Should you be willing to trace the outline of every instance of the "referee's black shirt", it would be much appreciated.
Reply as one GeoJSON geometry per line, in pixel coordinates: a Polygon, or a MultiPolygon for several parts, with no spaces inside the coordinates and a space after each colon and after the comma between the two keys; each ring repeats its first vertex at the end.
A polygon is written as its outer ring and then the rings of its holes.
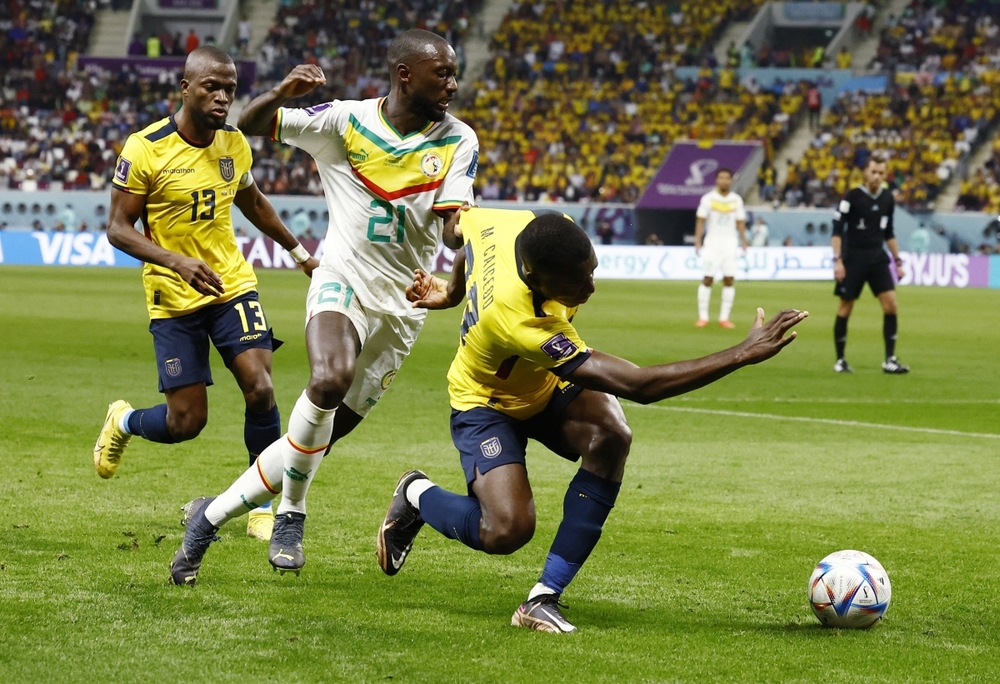
{"type": "Polygon", "coordinates": [[[841,200],[834,215],[832,234],[842,238],[842,249],[867,251],[882,248],[884,241],[894,238],[893,216],[894,212],[894,201],[891,191],[886,187],[881,187],[877,195],[872,195],[864,185],[854,188],[841,200]]]}

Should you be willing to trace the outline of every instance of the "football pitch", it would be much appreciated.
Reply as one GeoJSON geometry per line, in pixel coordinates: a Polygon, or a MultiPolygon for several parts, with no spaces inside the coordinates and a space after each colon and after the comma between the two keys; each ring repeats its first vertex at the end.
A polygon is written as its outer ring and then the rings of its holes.
{"type": "MultiPolygon", "coordinates": [[[[898,356],[914,369],[907,377],[882,374],[881,312],[867,291],[854,309],[847,351],[855,375],[832,373],[834,300],[830,283],[739,283],[733,318],[739,329],[695,329],[695,283],[603,282],[575,321],[588,345],[645,364],[702,356],[740,341],[758,304],[770,315],[785,306],[810,310],[797,339],[777,357],[688,395],[649,406],[624,404],[635,437],[621,495],[592,557],[563,597],[578,634],[562,636],[511,628],[510,617],[538,576],[561,515],[563,493],[577,467],[533,444],[527,456],[539,521],[533,542],[510,557],[486,557],[425,527],[400,575],[389,579],[376,567],[374,537],[400,472],[417,466],[446,489],[464,491],[463,476],[450,438],[445,374],[457,343],[459,311],[433,312],[409,360],[368,420],[328,455],[311,489],[305,543],[307,563],[300,577],[272,573],[264,544],[246,537],[243,517],[225,527],[206,556],[196,588],[169,586],[168,565],[182,538],[179,506],[195,496],[220,493],[245,467],[242,397],[214,351],[208,428],[196,440],[168,447],[133,439],[117,477],[105,482],[94,473],[91,451],[110,401],[124,397],[137,407],[157,404],[155,367],[138,270],[0,267],[0,479],[0,680],[7,682],[328,682],[819,682],[987,682],[1000,678],[1000,387],[1000,290],[901,289],[898,356]],[[886,619],[867,632],[822,629],[808,606],[805,586],[816,561],[839,548],[865,550],[886,566],[894,591],[886,619]]],[[[296,272],[259,272],[262,303],[284,347],[274,355],[274,383],[284,422],[308,378],[302,326],[306,278],[296,272]]]]}

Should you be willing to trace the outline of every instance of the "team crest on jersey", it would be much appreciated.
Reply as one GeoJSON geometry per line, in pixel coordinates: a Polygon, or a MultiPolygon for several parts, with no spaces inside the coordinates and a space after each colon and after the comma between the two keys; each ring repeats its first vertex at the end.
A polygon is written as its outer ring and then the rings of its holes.
{"type": "Polygon", "coordinates": [[[396,370],[391,370],[381,377],[381,389],[384,391],[388,389],[394,378],[397,372],[396,370]]]}
{"type": "Polygon", "coordinates": [[[219,159],[219,165],[220,173],[223,179],[228,182],[233,180],[235,176],[235,167],[233,157],[223,157],[219,159]]]}
{"type": "Polygon", "coordinates": [[[181,375],[182,371],[182,365],[179,358],[174,358],[172,359],[168,359],[165,363],[165,370],[168,376],[173,377],[177,377],[181,375]]]}
{"type": "Polygon", "coordinates": [[[443,161],[439,155],[433,152],[427,152],[421,160],[420,165],[422,171],[428,178],[435,178],[440,174],[443,166],[443,161]]]}
{"type": "Polygon", "coordinates": [[[120,158],[114,176],[115,180],[123,184],[127,184],[132,163],[123,157],[120,158]]]}
{"type": "Polygon", "coordinates": [[[497,457],[502,451],[502,446],[498,437],[494,436],[481,443],[481,450],[485,458],[491,459],[497,457]]]}
{"type": "Polygon", "coordinates": [[[542,345],[541,348],[549,357],[555,361],[563,360],[570,357],[578,350],[577,346],[562,333],[558,333],[542,345]]]}

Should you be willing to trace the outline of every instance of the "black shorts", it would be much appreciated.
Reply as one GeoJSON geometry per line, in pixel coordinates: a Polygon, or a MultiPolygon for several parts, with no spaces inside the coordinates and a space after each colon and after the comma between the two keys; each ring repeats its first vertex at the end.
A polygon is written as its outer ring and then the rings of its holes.
{"type": "Polygon", "coordinates": [[[153,337],[159,377],[159,392],[196,383],[213,384],[209,362],[209,338],[219,352],[227,368],[231,366],[233,359],[242,352],[252,348],[274,349],[276,345],[255,290],[224,303],[206,306],[192,313],[177,317],[151,320],[149,329],[153,337]]]}
{"type": "Polygon", "coordinates": [[[459,450],[462,466],[469,484],[475,480],[476,469],[482,475],[496,467],[512,463],[524,464],[528,438],[536,440],[558,455],[571,461],[578,461],[581,455],[572,451],[563,443],[560,417],[570,403],[582,392],[583,388],[567,382],[557,388],[545,409],[528,419],[518,420],[489,407],[479,407],[464,411],[452,410],[451,429],[454,443],[459,450]]]}
{"type": "Polygon", "coordinates": [[[882,250],[855,252],[847,251],[843,256],[843,261],[846,272],[845,278],[835,284],[834,294],[846,301],[853,301],[859,298],[865,284],[868,283],[874,295],[877,296],[884,292],[894,290],[894,282],[890,268],[889,256],[882,250]]]}

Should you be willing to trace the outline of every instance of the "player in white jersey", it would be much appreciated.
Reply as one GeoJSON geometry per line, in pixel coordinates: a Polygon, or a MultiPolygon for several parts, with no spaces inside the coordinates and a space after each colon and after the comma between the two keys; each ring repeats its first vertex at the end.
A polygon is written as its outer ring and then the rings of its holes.
{"type": "Polygon", "coordinates": [[[733,176],[732,170],[722,167],[716,173],[716,189],[702,196],[696,214],[695,250],[702,257],[704,278],[698,289],[698,302],[699,316],[696,327],[707,327],[712,287],[715,275],[721,270],[723,275],[722,303],[720,308],[719,325],[724,328],[736,327],[729,319],[735,297],[734,279],[737,267],[739,245],[746,251],[748,244],[746,233],[746,215],[743,200],[738,194],[730,190],[733,176]]]}
{"type": "Polygon", "coordinates": [[[305,562],[302,546],[306,492],[329,446],[357,426],[386,390],[416,338],[427,313],[409,305],[405,295],[416,269],[431,272],[439,241],[454,249],[463,244],[456,217],[463,204],[473,200],[472,187],[478,165],[478,141],[472,129],[446,112],[457,89],[457,60],[454,50],[440,35],[413,29],[395,37],[386,52],[391,82],[388,97],[363,101],[335,101],[301,109],[282,108],[283,102],[305,95],[326,81],[320,67],[299,64],[276,88],[256,98],[240,115],[239,127],[247,134],[271,136],[308,152],[316,161],[329,209],[330,220],[320,267],[314,270],[306,307],[306,339],[311,371],[310,383],[298,400],[289,420],[287,434],[262,452],[256,464],[219,497],[193,501],[185,539],[171,566],[172,580],[178,584],[193,584],[208,546],[220,525],[282,492],[268,557],[275,570],[298,572],[305,562]]]}

